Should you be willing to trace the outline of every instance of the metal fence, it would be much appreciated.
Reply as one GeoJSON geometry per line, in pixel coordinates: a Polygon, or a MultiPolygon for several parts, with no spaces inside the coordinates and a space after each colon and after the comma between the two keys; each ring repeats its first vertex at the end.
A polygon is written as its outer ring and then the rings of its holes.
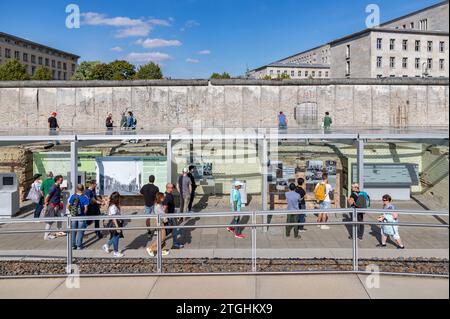
{"type": "MultiPolygon", "coordinates": [[[[125,276],[154,275],[166,276],[175,275],[222,275],[265,274],[287,274],[287,272],[259,272],[257,265],[258,260],[257,253],[257,229],[261,228],[293,226],[318,226],[322,225],[352,227],[352,271],[328,271],[288,272],[289,274],[314,273],[331,273],[371,274],[371,272],[359,269],[358,225],[363,225],[412,227],[437,229],[442,228],[449,229],[448,222],[434,223],[384,223],[371,221],[357,222],[358,213],[382,215],[384,211],[373,209],[354,209],[350,208],[345,209],[319,210],[330,214],[348,214],[353,217],[351,221],[332,221],[325,223],[314,222],[310,223],[257,223],[258,217],[266,221],[268,216],[305,215],[316,215],[318,210],[310,210],[288,211],[287,210],[238,212],[234,213],[226,212],[194,213],[163,215],[123,215],[115,218],[127,221],[152,219],[156,221],[156,226],[131,227],[127,226],[121,227],[121,231],[130,230],[156,230],[157,238],[156,273],[142,273],[108,274],[108,276],[125,276]],[[240,226],[251,229],[251,262],[252,272],[218,273],[165,273],[163,267],[162,244],[162,229],[183,229],[212,228],[221,229],[237,226],[232,224],[188,225],[165,226],[162,218],[203,218],[226,217],[232,218],[238,216],[242,217],[246,216],[250,217],[251,222],[240,226]]],[[[72,221],[104,221],[111,220],[112,216],[102,215],[89,217],[73,217],[69,216],[58,218],[24,219],[0,219],[0,225],[23,224],[39,224],[53,222],[62,222],[67,226],[60,231],[67,232],[66,271],[67,276],[71,276],[74,263],[72,243],[73,232],[82,231],[109,231],[117,228],[97,228],[71,229],[72,221]]],[[[449,217],[449,212],[437,211],[389,210],[390,214],[394,212],[404,215],[436,217],[449,217]]],[[[41,229],[18,230],[0,228],[0,235],[11,234],[43,233],[48,231],[41,229]]],[[[413,273],[380,272],[379,274],[448,277],[449,273],[445,275],[440,274],[432,275],[413,273]]],[[[88,276],[106,276],[103,274],[89,274],[88,276]]],[[[43,275],[40,277],[60,277],[43,275]]],[[[5,277],[0,273],[0,278],[5,277]]]]}

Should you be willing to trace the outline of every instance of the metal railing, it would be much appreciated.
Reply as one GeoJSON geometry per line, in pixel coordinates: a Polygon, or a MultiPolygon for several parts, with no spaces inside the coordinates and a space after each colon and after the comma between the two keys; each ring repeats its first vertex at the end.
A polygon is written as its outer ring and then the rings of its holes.
{"type": "MultiPolygon", "coordinates": [[[[348,273],[371,274],[371,272],[359,270],[359,263],[358,226],[363,225],[411,227],[426,228],[449,228],[448,223],[433,224],[429,223],[382,223],[378,221],[371,221],[357,222],[357,215],[361,213],[382,215],[386,211],[373,209],[350,209],[309,210],[290,211],[286,210],[270,211],[228,212],[193,213],[162,215],[122,215],[115,218],[129,222],[136,220],[156,220],[156,226],[124,226],[119,228],[123,231],[128,230],[156,230],[157,238],[156,275],[220,275],[221,273],[165,273],[163,267],[162,244],[162,229],[205,229],[210,228],[221,229],[238,226],[231,224],[182,225],[172,226],[163,225],[163,217],[172,219],[187,218],[242,217],[246,216],[251,217],[251,223],[241,224],[238,227],[251,228],[251,272],[229,273],[231,272],[222,273],[228,275],[257,274],[287,274],[286,272],[259,272],[257,265],[257,228],[295,226],[340,226],[351,227],[352,235],[352,271],[332,271],[288,272],[288,274],[305,273],[348,273]],[[320,212],[329,214],[348,214],[352,217],[352,221],[332,221],[324,223],[313,222],[297,223],[257,223],[257,217],[296,215],[314,215],[320,212]]],[[[0,219],[0,225],[23,224],[36,224],[62,222],[67,226],[59,230],[67,233],[66,268],[66,276],[72,275],[73,266],[73,254],[72,239],[73,233],[80,231],[108,231],[113,230],[117,228],[82,228],[72,229],[72,221],[102,221],[114,219],[111,215],[72,217],[29,219],[0,219]]],[[[449,212],[406,210],[389,210],[390,213],[396,212],[403,215],[436,217],[440,216],[449,217],[449,212]]],[[[0,235],[11,234],[23,234],[44,233],[49,231],[44,229],[9,230],[0,228],[0,235]]],[[[405,273],[383,272],[379,274],[425,276],[450,277],[442,274],[430,275],[415,273],[405,273]]],[[[118,274],[108,274],[108,276],[126,276],[155,275],[155,273],[122,273],[118,274]]],[[[89,274],[86,276],[105,276],[98,274],[89,274]]],[[[40,277],[61,277],[57,276],[41,275],[40,277]]],[[[5,277],[0,273],[0,278],[5,277]]]]}

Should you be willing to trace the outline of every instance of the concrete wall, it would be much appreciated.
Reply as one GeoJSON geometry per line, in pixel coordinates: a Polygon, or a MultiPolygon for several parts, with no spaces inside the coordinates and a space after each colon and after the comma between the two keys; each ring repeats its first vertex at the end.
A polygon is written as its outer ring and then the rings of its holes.
{"type": "Polygon", "coordinates": [[[262,81],[239,80],[219,81],[146,81],[124,82],[0,82],[0,119],[3,130],[46,128],[49,113],[57,110],[61,128],[90,129],[104,129],[104,121],[108,112],[112,112],[117,125],[122,111],[133,110],[137,117],[139,127],[149,130],[168,129],[176,127],[191,127],[194,120],[200,120],[204,127],[275,127],[278,111],[284,111],[289,118],[292,127],[294,123],[294,109],[299,103],[308,102],[317,103],[320,122],[322,113],[330,110],[336,127],[361,126],[372,127],[405,126],[441,126],[448,125],[449,87],[449,78],[439,79],[363,79],[262,81]]]}

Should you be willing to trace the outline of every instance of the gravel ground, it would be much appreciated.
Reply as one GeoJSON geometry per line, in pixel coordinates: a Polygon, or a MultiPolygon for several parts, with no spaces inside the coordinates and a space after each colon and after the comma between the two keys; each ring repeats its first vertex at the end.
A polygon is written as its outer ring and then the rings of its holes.
{"type": "MultiPolygon", "coordinates": [[[[216,272],[220,273],[235,272],[251,272],[251,260],[247,259],[165,259],[163,263],[164,272],[171,273],[216,272]]],[[[258,271],[263,272],[319,271],[352,271],[352,261],[348,259],[258,259],[258,271]]],[[[156,259],[74,259],[75,264],[79,266],[80,272],[84,274],[98,274],[143,273],[156,273],[156,259]]],[[[384,259],[360,260],[360,269],[364,269],[369,265],[377,265],[384,272],[413,273],[443,275],[449,275],[449,260],[434,259],[406,258],[408,259],[384,259]]],[[[48,260],[46,261],[0,261],[0,276],[61,275],[65,275],[65,260],[48,260]]]]}

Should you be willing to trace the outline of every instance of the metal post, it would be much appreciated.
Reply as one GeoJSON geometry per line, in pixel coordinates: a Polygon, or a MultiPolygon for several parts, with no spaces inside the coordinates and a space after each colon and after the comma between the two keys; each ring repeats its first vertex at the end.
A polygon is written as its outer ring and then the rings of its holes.
{"type": "MultiPolygon", "coordinates": [[[[353,262],[353,271],[358,271],[359,265],[358,243],[358,226],[357,224],[353,224],[352,227],[352,236],[353,240],[352,247],[353,254],[352,258],[353,262]]],[[[352,219],[354,223],[358,222],[357,221],[357,210],[355,207],[352,212],[352,219]]]]}
{"type": "Polygon", "coordinates": [[[168,182],[172,182],[172,142],[171,138],[168,142],[167,140],[167,151],[166,149],[167,157],[167,180],[168,182]]]}
{"type": "Polygon", "coordinates": [[[161,215],[159,214],[157,214],[157,228],[158,226],[157,235],[157,271],[158,273],[162,273],[162,238],[161,219],[161,215]]]}
{"type": "Polygon", "coordinates": [[[73,270],[72,267],[73,259],[72,240],[72,236],[74,236],[73,232],[72,234],[71,220],[70,216],[67,216],[67,254],[66,273],[68,274],[72,274],[73,270]]]}
{"type": "MultiPolygon", "coordinates": [[[[263,138],[262,157],[262,191],[262,207],[263,211],[267,211],[268,209],[268,175],[268,143],[267,138],[263,138]]],[[[268,223],[268,216],[264,214],[263,219],[263,223],[266,224],[268,223]]],[[[264,233],[268,231],[268,227],[264,227],[263,229],[264,233]]]]}
{"type": "Polygon", "coordinates": [[[365,190],[364,189],[364,142],[365,141],[358,138],[357,143],[357,171],[358,183],[361,191],[365,190]]]}
{"type": "MultiPolygon", "coordinates": [[[[252,272],[255,273],[257,272],[257,264],[256,262],[257,258],[257,254],[256,250],[257,248],[256,241],[257,235],[256,228],[254,225],[252,228],[252,272]]],[[[256,225],[256,213],[254,210],[252,213],[252,224],[256,225]]]]}
{"type": "Polygon", "coordinates": [[[70,170],[71,176],[70,174],[71,179],[70,182],[71,186],[70,188],[71,194],[75,194],[76,193],[76,189],[78,182],[78,142],[74,141],[72,143],[71,141],[70,158],[70,170]]]}

